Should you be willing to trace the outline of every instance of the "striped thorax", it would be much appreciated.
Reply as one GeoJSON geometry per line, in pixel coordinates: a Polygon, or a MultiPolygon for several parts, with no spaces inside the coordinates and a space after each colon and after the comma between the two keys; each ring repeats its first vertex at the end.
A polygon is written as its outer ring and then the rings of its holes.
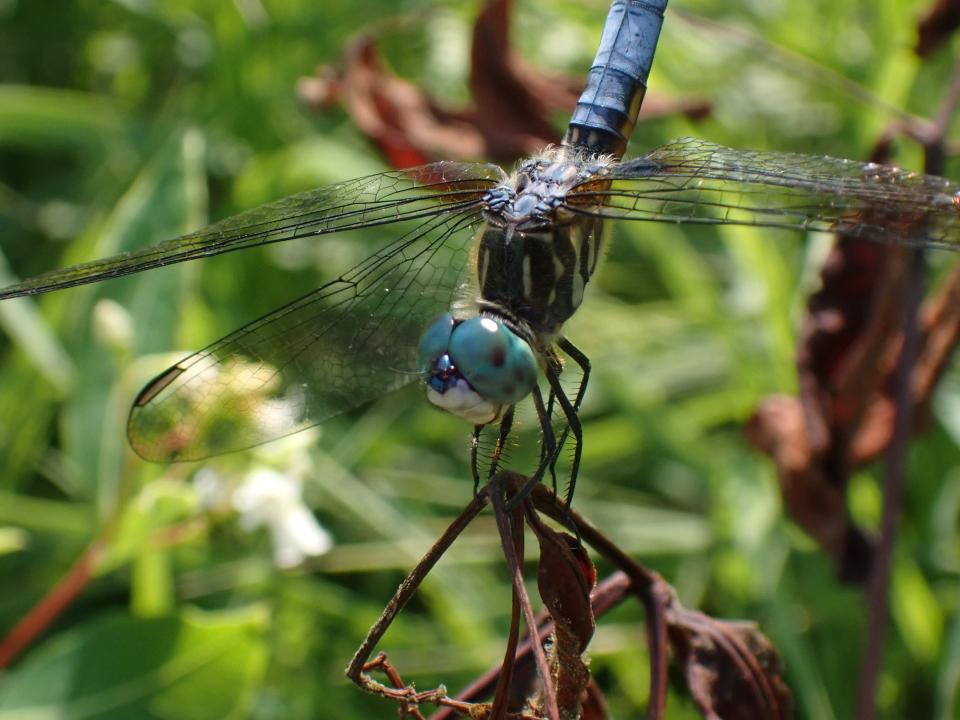
{"type": "Polygon", "coordinates": [[[485,224],[477,236],[476,267],[480,293],[479,304],[481,312],[500,314],[527,327],[537,344],[547,347],[581,303],[585,288],[596,269],[602,248],[602,221],[595,217],[577,214],[569,209],[573,204],[568,194],[576,186],[602,174],[602,168],[613,161],[602,156],[586,159],[570,147],[560,147],[525,162],[507,182],[490,191],[486,197],[485,224]]]}
{"type": "Polygon", "coordinates": [[[477,425],[498,420],[505,409],[529,393],[536,382],[536,365],[545,363],[562,326],[581,305],[585,288],[597,267],[602,247],[602,221],[594,216],[575,213],[571,190],[586,181],[596,185],[604,167],[613,161],[603,156],[584,156],[583,152],[565,145],[525,162],[507,181],[488,192],[484,200],[484,223],[477,234],[475,256],[478,296],[474,305],[479,316],[476,320],[443,316],[425,335],[420,347],[420,368],[426,379],[430,402],[477,425]]]}

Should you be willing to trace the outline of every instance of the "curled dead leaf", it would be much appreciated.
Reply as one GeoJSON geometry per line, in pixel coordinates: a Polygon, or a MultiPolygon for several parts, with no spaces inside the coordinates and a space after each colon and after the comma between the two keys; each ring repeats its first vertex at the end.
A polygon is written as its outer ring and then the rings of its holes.
{"type": "Polygon", "coordinates": [[[676,606],[670,609],[668,624],[672,645],[684,670],[694,701],[704,717],[728,720],[786,720],[792,717],[792,698],[783,677],[784,671],[775,649],[753,624],[713,619],[699,612],[686,610],[676,606]]]}
{"type": "MultiPolygon", "coordinates": [[[[356,125],[373,142],[393,167],[403,168],[437,159],[491,159],[505,165],[541,151],[545,146],[560,141],[561,133],[554,120],[558,113],[570,113],[577,102],[584,78],[536,69],[514,52],[510,40],[510,0],[487,0],[474,23],[469,84],[473,98],[472,108],[450,109],[433,100],[424,90],[390,72],[379,57],[373,36],[363,36],[350,43],[338,70],[323,65],[314,77],[301,79],[297,89],[302,102],[310,108],[325,110],[340,101],[356,125]]],[[[648,94],[640,119],[682,113],[697,121],[710,113],[710,101],[700,98],[667,99],[648,94]]]]}
{"type": "Polygon", "coordinates": [[[929,57],[940,47],[947,42],[952,34],[960,25],[960,2],[956,0],[937,0],[919,20],[917,26],[917,43],[914,51],[922,58],[929,57]]]}

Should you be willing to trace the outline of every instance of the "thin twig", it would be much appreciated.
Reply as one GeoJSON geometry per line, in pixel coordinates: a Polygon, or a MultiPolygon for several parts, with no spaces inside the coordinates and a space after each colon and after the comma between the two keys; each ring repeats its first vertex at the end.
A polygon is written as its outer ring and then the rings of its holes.
{"type": "Polygon", "coordinates": [[[864,650],[857,696],[857,720],[872,720],[875,716],[875,698],[877,678],[881,664],[887,624],[888,597],[893,549],[900,512],[907,451],[912,421],[911,372],[918,354],[919,336],[917,313],[923,293],[923,279],[925,260],[923,251],[915,248],[909,255],[911,265],[908,276],[905,297],[904,341],[896,372],[896,411],[891,439],[886,455],[881,532],[874,556],[868,586],[867,637],[864,650]]]}
{"type": "MultiPolygon", "coordinates": [[[[868,587],[867,632],[857,694],[856,720],[873,720],[876,715],[876,698],[877,681],[881,665],[888,621],[889,589],[893,551],[901,508],[907,452],[911,430],[913,402],[912,371],[919,353],[920,335],[918,312],[924,289],[925,255],[921,247],[910,252],[910,266],[905,293],[904,339],[896,373],[896,412],[891,440],[886,454],[881,533],[876,550],[868,587]]],[[[960,99],[960,60],[955,64],[951,85],[934,122],[929,125],[931,131],[924,139],[926,165],[925,171],[932,174],[942,174],[944,134],[960,99]]]]}
{"type": "Polygon", "coordinates": [[[523,580],[522,570],[512,540],[511,525],[502,492],[504,486],[516,476],[506,473],[500,473],[491,482],[492,487],[490,494],[503,548],[512,577],[513,584],[523,610],[528,630],[532,640],[537,669],[543,684],[544,700],[549,720],[561,720],[548,664],[541,644],[537,642],[537,624],[523,580]]]}
{"type": "Polygon", "coordinates": [[[561,523],[573,522],[583,540],[629,577],[634,591],[644,604],[647,620],[647,637],[650,660],[650,686],[647,713],[648,720],[659,720],[664,717],[667,693],[668,645],[666,611],[672,600],[672,590],[657,573],[648,570],[637,563],[574,509],[560,502],[558,498],[543,485],[537,485],[531,494],[532,501],[537,509],[561,523]]]}
{"type": "MultiPolygon", "coordinates": [[[[490,711],[490,720],[499,720],[506,715],[516,660],[516,654],[519,636],[519,629],[520,617],[522,611],[521,600],[515,588],[511,590],[511,624],[501,672],[497,680],[490,711]]],[[[512,546],[516,557],[523,557],[523,532],[522,517],[519,511],[513,511],[510,518],[512,531],[512,546]]]]}
{"type": "MultiPolygon", "coordinates": [[[[595,618],[600,618],[627,598],[633,596],[632,581],[622,572],[618,571],[598,584],[591,593],[591,604],[595,618]]],[[[457,694],[456,700],[464,702],[475,702],[490,695],[502,671],[502,665],[495,665],[457,694]]],[[[538,641],[542,644],[554,630],[554,624],[548,613],[544,612],[537,616],[538,629],[537,633],[538,641]]],[[[516,668],[523,668],[532,655],[531,641],[529,637],[521,641],[516,651],[516,668]]],[[[448,720],[453,716],[454,708],[445,707],[432,715],[429,720],[448,720]]]]}
{"type": "Polygon", "coordinates": [[[67,573],[9,632],[0,642],[0,668],[7,667],[66,609],[87,586],[97,565],[105,550],[105,545],[95,540],[75,562],[67,573]]]}
{"type": "Polygon", "coordinates": [[[485,506],[488,500],[486,491],[482,490],[451,524],[404,580],[381,614],[356,652],[346,670],[346,676],[362,688],[370,692],[400,700],[400,691],[383,685],[365,674],[364,668],[374,649],[396,616],[403,608],[427,575],[457,537],[485,506]]]}

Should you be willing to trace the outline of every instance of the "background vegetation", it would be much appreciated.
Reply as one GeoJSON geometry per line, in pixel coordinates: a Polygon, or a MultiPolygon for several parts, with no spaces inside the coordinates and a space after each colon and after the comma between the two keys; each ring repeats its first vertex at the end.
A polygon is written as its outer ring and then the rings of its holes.
{"type": "MultiPolygon", "coordinates": [[[[133,456],[123,440],[127,407],[141,383],[176,357],[311,289],[383,240],[373,234],[253,251],[0,307],[0,636],[10,629],[58,583],[96,539],[102,542],[89,585],[0,677],[0,718],[364,718],[392,716],[394,709],[350,687],[341,671],[402,576],[470,495],[466,425],[430,409],[414,386],[325,425],[318,436],[207,462],[222,478],[240,478],[256,464],[303,477],[307,502],[334,537],[334,549],[293,572],[275,568],[268,532],[245,533],[233,514],[202,509],[191,481],[197,466],[152,466],[133,456]]],[[[274,0],[127,0],[48,3],[1,0],[0,15],[0,273],[6,281],[165,239],[285,194],[382,169],[383,161],[342,110],[314,112],[299,105],[294,86],[320,62],[335,62],[351,36],[398,14],[417,21],[378,27],[391,68],[451,106],[466,104],[469,31],[479,3],[274,0]]],[[[591,357],[596,372],[584,413],[586,442],[576,505],[640,560],[664,574],[687,604],[718,616],[754,619],[780,650],[801,718],[850,718],[865,627],[863,594],[836,581],[830,561],[783,515],[771,463],[746,445],[741,426],[763,395],[796,391],[794,364],[797,324],[827,239],[727,228],[700,231],[641,226],[624,229],[569,334],[591,357]]],[[[913,54],[916,18],[926,5],[909,0],[730,2],[672,2],[650,83],[654,93],[707,97],[714,113],[698,123],[676,115],[638,127],[633,152],[688,133],[734,146],[865,157],[898,108],[930,118],[945,92],[952,63],[949,46],[922,64],[913,54]],[[724,23],[726,30],[691,22],[689,12],[724,23]]],[[[956,717],[960,661],[960,452],[960,376],[953,372],[938,392],[933,428],[911,449],[905,513],[895,559],[891,628],[879,696],[884,717],[956,717]]],[[[458,689],[500,657],[510,597],[492,520],[484,515],[456,545],[384,643],[407,681],[458,689]]],[[[545,68],[582,74],[593,54],[606,3],[519,0],[514,9],[514,46],[528,61],[545,68]]],[[[604,620],[592,645],[592,662],[616,717],[637,717],[644,705],[646,664],[639,608],[626,606],[604,620]]],[[[876,527],[881,501],[877,469],[857,475],[849,493],[853,515],[865,527],[876,527]]],[[[680,691],[670,702],[670,717],[697,717],[680,691]]],[[[920,168],[920,151],[903,142],[896,159],[920,168]]],[[[519,441],[535,439],[528,421],[519,441]]]]}

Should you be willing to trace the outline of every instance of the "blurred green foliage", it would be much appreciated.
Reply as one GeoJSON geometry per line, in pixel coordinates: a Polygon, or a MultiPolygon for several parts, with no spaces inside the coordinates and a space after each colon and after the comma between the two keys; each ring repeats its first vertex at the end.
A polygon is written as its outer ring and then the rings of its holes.
{"type": "MultiPolygon", "coordinates": [[[[316,286],[375,247],[383,237],[372,233],[242,253],[0,306],[0,633],[6,632],[57,583],[96,537],[107,553],[82,593],[0,679],[0,718],[389,718],[395,710],[349,686],[341,670],[408,568],[470,496],[467,426],[430,409],[413,386],[326,426],[308,453],[305,497],[335,538],[335,548],[300,571],[275,570],[266,532],[244,534],[233,519],[201,512],[188,481],[195,466],[149,466],[126,449],[124,423],[131,399],[145,380],[174,359],[316,286]]],[[[294,191],[379,170],[382,161],[342,111],[309,112],[296,101],[295,84],[319,63],[335,61],[351,36],[374,27],[392,68],[450,105],[465,104],[469,33],[478,3],[273,0],[124,0],[53,3],[1,0],[0,19],[0,278],[6,281],[159,241],[294,191]]],[[[684,603],[718,616],[755,619],[782,652],[800,718],[850,718],[864,632],[865,603],[860,592],[837,583],[831,563],[782,513],[772,465],[747,446],[740,427],[763,395],[796,390],[793,360],[797,325],[824,240],[768,231],[636,226],[619,230],[610,257],[568,333],[591,357],[595,371],[583,413],[586,443],[576,505],[620,544],[675,585],[684,603]]],[[[633,143],[638,150],[687,133],[735,146],[862,157],[901,110],[930,118],[945,94],[952,62],[950,47],[921,63],[911,52],[919,9],[913,0],[736,2],[672,2],[651,79],[651,93],[708,96],[713,116],[699,123],[675,116],[640,125],[633,143]]],[[[892,590],[892,620],[879,697],[883,717],[955,718],[960,710],[960,536],[960,379],[954,371],[939,391],[933,428],[913,447],[892,590]]],[[[508,623],[509,589],[490,516],[484,515],[457,544],[386,638],[385,647],[407,681],[459,688],[499,658],[508,623]]],[[[606,3],[517,1],[513,39],[519,53],[545,68],[583,74],[594,50],[606,3]]],[[[638,717],[644,705],[647,670],[641,611],[626,605],[602,620],[591,662],[617,717],[638,717]]],[[[859,474],[849,492],[858,522],[876,528],[881,503],[877,470],[859,474]]],[[[220,474],[236,476],[255,461],[285,466],[290,450],[266,448],[209,462],[220,474]]],[[[697,717],[679,689],[670,699],[670,718],[697,717]]],[[[903,142],[897,160],[918,168],[920,151],[903,142]]],[[[528,447],[536,437],[527,419],[517,436],[528,447]]]]}

